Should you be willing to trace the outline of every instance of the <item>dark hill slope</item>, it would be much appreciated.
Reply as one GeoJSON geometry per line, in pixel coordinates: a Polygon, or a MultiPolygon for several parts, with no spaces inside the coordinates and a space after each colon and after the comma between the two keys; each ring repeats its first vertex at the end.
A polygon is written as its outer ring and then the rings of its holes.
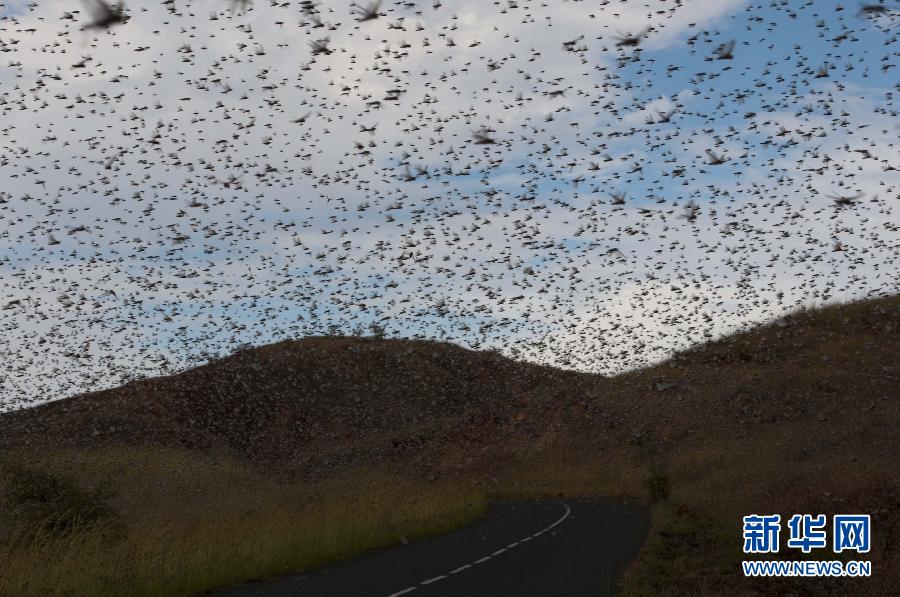
{"type": "Polygon", "coordinates": [[[620,376],[603,385],[604,405],[615,412],[644,442],[661,447],[687,438],[727,446],[733,441],[735,448],[761,434],[774,434],[796,447],[798,453],[839,442],[840,438],[855,437],[861,446],[879,444],[885,451],[890,441],[900,450],[900,296],[799,312],[757,328],[696,347],[654,367],[620,376]]]}
{"type": "Polygon", "coordinates": [[[224,449],[257,462],[283,465],[320,474],[353,465],[392,462],[411,464],[421,471],[459,470],[475,464],[501,469],[506,456],[524,457],[551,446],[566,445],[584,454],[613,449],[646,456],[706,446],[725,452],[740,450],[755,438],[774,438],[765,445],[797,459],[817,450],[866,450],[877,460],[900,456],[900,296],[796,313],[770,324],[697,347],[655,366],[609,379],[509,360],[495,353],[470,351],[451,344],[421,341],[317,337],[243,350],[229,357],[170,377],[149,379],[0,416],[0,448],[88,447],[115,444],[159,444],[201,449],[224,449]]]}
{"type": "Polygon", "coordinates": [[[173,376],[133,382],[122,387],[52,403],[0,417],[0,446],[10,447],[22,444],[82,447],[119,443],[167,444],[202,449],[222,447],[255,460],[299,465],[317,460],[368,461],[413,451],[428,460],[426,446],[493,439],[500,431],[524,411],[566,402],[572,392],[582,392],[595,382],[592,376],[513,361],[494,353],[470,351],[451,344],[415,341],[317,337],[243,350],[227,358],[173,376]]]}

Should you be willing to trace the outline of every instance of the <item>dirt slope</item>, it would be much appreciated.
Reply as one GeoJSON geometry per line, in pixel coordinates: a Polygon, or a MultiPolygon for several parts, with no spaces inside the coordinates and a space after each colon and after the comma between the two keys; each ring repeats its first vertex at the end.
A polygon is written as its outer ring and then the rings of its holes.
{"type": "Polygon", "coordinates": [[[482,443],[512,424],[521,413],[552,404],[565,404],[572,394],[596,382],[591,376],[512,361],[496,354],[466,350],[454,345],[430,342],[336,337],[304,339],[244,350],[230,357],[169,377],[138,381],[119,388],[72,398],[0,417],[0,447],[23,446],[87,447],[120,443],[151,443],[202,449],[223,448],[255,461],[315,469],[406,458],[426,464],[449,445],[482,443]]]}
{"type": "Polygon", "coordinates": [[[404,463],[431,474],[479,463],[502,462],[504,454],[519,455],[558,443],[574,444],[585,450],[629,446],[644,455],[679,447],[706,445],[734,451],[754,437],[771,436],[764,449],[782,449],[793,458],[804,458],[807,452],[840,449],[864,450],[869,460],[898,457],[900,410],[900,298],[893,297],[795,314],[760,328],[694,348],[654,367],[612,378],[556,370],[437,342],[318,337],[244,350],[227,358],[170,377],[150,379],[0,416],[0,449],[147,443],[202,449],[224,449],[255,461],[322,473],[348,466],[388,461],[404,463]]]}
{"type": "MultiPolygon", "coordinates": [[[[667,478],[671,497],[655,509],[652,533],[625,582],[627,594],[705,594],[886,595],[900,592],[900,478],[900,296],[805,312],[680,353],[665,363],[612,378],[561,371],[435,342],[349,338],[313,338],[250,349],[171,377],[145,380],[0,416],[0,461],[23,459],[68,473],[88,488],[109,480],[121,493],[114,506],[133,524],[133,542],[144,541],[158,525],[140,526],[153,512],[175,517],[166,531],[206,539],[225,533],[233,543],[260,552],[251,532],[232,525],[254,511],[264,520],[295,520],[293,498],[281,510],[265,501],[293,487],[314,492],[349,479],[368,492],[382,487],[443,496],[448,488],[477,488],[480,496],[604,495],[648,499],[648,474],[667,478]],[[863,585],[847,579],[789,581],[772,578],[749,582],[740,575],[739,517],[751,513],[870,512],[874,527],[871,557],[877,575],[863,585]],[[211,510],[232,526],[195,528],[211,510]]],[[[35,576],[42,578],[46,563],[31,563],[35,576]]],[[[146,549],[148,562],[160,557],[153,547],[146,549]]]]}

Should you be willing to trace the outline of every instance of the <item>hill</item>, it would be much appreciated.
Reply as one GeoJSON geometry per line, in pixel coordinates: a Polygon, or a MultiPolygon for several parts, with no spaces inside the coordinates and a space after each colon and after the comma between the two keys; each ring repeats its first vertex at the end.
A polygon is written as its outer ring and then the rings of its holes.
{"type": "Polygon", "coordinates": [[[136,381],[122,387],[63,400],[0,416],[0,449],[56,447],[83,448],[122,444],[172,446],[203,450],[220,449],[255,462],[322,475],[326,469],[393,461],[426,466],[442,451],[457,454],[461,444],[479,444],[515,428],[516,433],[530,433],[516,423],[524,413],[539,413],[553,403],[560,405],[585,392],[596,381],[592,376],[512,361],[495,353],[470,351],[454,345],[423,341],[385,340],[344,337],[314,337],[239,351],[231,356],[173,376],[136,381]]]}

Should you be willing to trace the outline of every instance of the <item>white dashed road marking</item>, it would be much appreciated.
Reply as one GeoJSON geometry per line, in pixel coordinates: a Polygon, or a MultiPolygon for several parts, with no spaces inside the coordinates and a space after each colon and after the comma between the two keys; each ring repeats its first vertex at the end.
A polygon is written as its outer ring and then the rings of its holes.
{"type": "Polygon", "coordinates": [[[545,528],[525,538],[510,544],[506,547],[498,550],[489,555],[476,560],[472,563],[461,566],[452,571],[447,574],[431,578],[423,581],[416,585],[388,595],[387,597],[398,597],[416,590],[418,587],[427,585],[441,580],[445,578],[450,574],[455,574],[473,566],[473,565],[482,563],[514,547],[540,535],[552,529],[564,521],[570,515],[571,511],[570,507],[566,503],[561,503],[565,509],[563,516],[545,528]]]}

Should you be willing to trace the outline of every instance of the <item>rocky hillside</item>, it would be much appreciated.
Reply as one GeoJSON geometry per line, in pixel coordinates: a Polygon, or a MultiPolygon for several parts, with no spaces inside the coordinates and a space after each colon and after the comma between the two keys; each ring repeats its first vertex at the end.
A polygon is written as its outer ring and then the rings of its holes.
{"type": "Polygon", "coordinates": [[[741,440],[773,434],[799,451],[823,449],[854,437],[859,446],[879,446],[872,455],[897,453],[900,417],[900,297],[894,297],[800,312],[755,329],[691,349],[655,367],[616,378],[605,385],[606,405],[623,407],[618,412],[645,440],[661,445],[688,438],[740,445],[741,440]]]}
{"type": "Polygon", "coordinates": [[[469,351],[454,345],[431,342],[330,337],[316,337],[243,350],[229,357],[173,376],[137,381],[116,389],[90,394],[0,416],[0,446],[60,446],[83,447],[123,443],[167,444],[200,449],[223,448],[256,461],[299,467],[323,468],[388,459],[433,460],[436,453],[452,446],[482,444],[520,421],[523,412],[564,404],[597,381],[591,376],[512,361],[494,353],[469,351]]]}
{"type": "Polygon", "coordinates": [[[224,359],[169,377],[152,379],[0,416],[0,448],[88,447],[120,443],[143,443],[228,451],[254,461],[317,474],[356,465],[391,462],[403,463],[430,475],[502,462],[504,455],[520,455],[561,442],[596,451],[627,446],[652,455],[677,447],[712,445],[738,450],[746,439],[767,435],[797,458],[809,451],[865,446],[870,458],[898,458],[897,426],[900,421],[900,298],[894,297],[794,314],[763,327],[694,348],[654,367],[611,378],[561,371],[436,342],[318,337],[244,350],[224,359]]]}

